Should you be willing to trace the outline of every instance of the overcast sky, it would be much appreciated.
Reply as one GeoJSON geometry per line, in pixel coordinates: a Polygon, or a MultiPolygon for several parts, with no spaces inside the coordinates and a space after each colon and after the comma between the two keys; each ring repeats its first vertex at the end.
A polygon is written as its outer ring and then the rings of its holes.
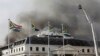
{"type": "Polygon", "coordinates": [[[5,38],[9,31],[8,24],[8,20],[9,18],[13,20],[11,21],[15,21],[17,15],[21,12],[26,11],[30,11],[31,9],[30,10],[31,6],[30,2],[31,4],[30,0],[0,0],[0,45],[4,44],[4,42],[5,38]],[[24,9],[25,8],[27,9],[24,9]]]}
{"type": "MultiPolygon", "coordinates": [[[[4,44],[4,41],[7,34],[9,33],[9,27],[8,27],[8,19],[10,19],[15,22],[16,20],[15,21],[17,15],[19,15],[21,12],[28,12],[34,9],[31,9],[34,6],[32,5],[34,3],[32,0],[0,0],[0,45],[3,45],[4,44]]],[[[43,0],[46,1],[46,0],[43,0]]],[[[90,0],[91,1],[91,0],[90,0]]],[[[97,1],[97,0],[96,0],[97,1]]],[[[98,1],[99,1],[99,0],[98,1]]]]}

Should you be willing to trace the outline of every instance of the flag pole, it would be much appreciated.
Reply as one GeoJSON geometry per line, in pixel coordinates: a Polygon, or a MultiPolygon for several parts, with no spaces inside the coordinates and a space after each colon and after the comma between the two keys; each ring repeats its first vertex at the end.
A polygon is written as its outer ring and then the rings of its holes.
{"type": "MultiPolygon", "coordinates": [[[[17,24],[14,23],[10,19],[8,19],[9,20],[9,29],[12,29],[13,31],[18,31],[19,32],[20,30],[19,29],[22,29],[18,27],[22,27],[22,26],[19,26],[17,24]],[[18,29],[17,28],[18,28],[18,29]]],[[[10,40],[8,36],[7,42],[8,42],[8,50],[10,51],[10,49],[12,49],[13,46],[13,44],[12,45],[10,44],[10,40]]],[[[15,33],[16,34],[16,32],[15,33]]],[[[16,35],[17,36],[17,35],[16,35]]],[[[10,55],[10,54],[9,55],[10,55]]]]}
{"type": "MultiPolygon", "coordinates": [[[[50,41],[49,34],[48,32],[48,56],[50,56],[50,42],[49,39],[50,41]]],[[[50,33],[50,22],[48,20],[48,30],[50,33]]]]}
{"type": "MultiPolygon", "coordinates": [[[[29,36],[28,34],[29,40],[29,56],[30,56],[30,26],[29,29],[29,34],[28,32],[29,36]]],[[[31,20],[29,18],[29,25],[32,25],[30,24],[31,20]]]]}
{"type": "MultiPolygon", "coordinates": [[[[63,37],[63,50],[64,56],[65,56],[64,44],[64,35],[63,37]]],[[[61,24],[62,28],[62,36],[64,32],[64,26],[65,25],[61,24]]]]}
{"type": "Polygon", "coordinates": [[[99,56],[98,51],[96,39],[94,29],[93,24],[90,20],[85,10],[86,9],[83,9],[81,5],[79,5],[79,9],[82,9],[82,11],[84,14],[86,18],[86,19],[88,22],[90,24],[92,33],[94,45],[95,55],[98,56],[99,56]]]}
{"type": "MultiPolygon", "coordinates": [[[[10,50],[9,45],[10,45],[9,36],[8,37],[8,49],[9,51],[8,52],[10,56],[10,53],[9,50],[10,52],[9,48],[10,50]]],[[[10,24],[10,19],[8,19],[8,20],[10,24]]],[[[9,32],[11,30],[8,30],[8,34],[9,32]]],[[[10,27],[9,26],[9,28],[10,28],[10,27]]]]}
{"type": "Polygon", "coordinates": [[[10,52],[9,48],[10,50],[9,45],[9,36],[8,38],[8,55],[10,55],[10,54],[9,50],[10,52]]]}

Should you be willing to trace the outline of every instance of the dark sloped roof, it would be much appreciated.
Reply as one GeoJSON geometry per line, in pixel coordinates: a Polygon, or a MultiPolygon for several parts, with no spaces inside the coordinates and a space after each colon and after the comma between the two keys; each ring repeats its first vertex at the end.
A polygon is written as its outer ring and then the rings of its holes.
{"type": "MultiPolygon", "coordinates": [[[[97,45],[97,47],[100,47],[100,41],[96,41],[97,45]]],[[[89,41],[89,43],[93,46],[94,46],[94,42],[93,41],[89,41]]]]}
{"type": "Polygon", "coordinates": [[[2,49],[12,48],[14,46],[19,45],[25,43],[25,39],[22,40],[18,41],[17,41],[8,45],[5,46],[0,48],[0,49],[4,50],[2,49]]]}
{"type": "MultiPolygon", "coordinates": [[[[30,43],[30,44],[43,44],[43,45],[47,45],[48,44],[48,37],[37,37],[37,36],[28,37],[27,39],[23,39],[23,40],[17,41],[9,45],[10,48],[12,48],[13,46],[16,46],[21,44],[29,44],[30,43]],[[30,42],[29,42],[29,38],[30,38],[30,42]]],[[[93,41],[85,41],[85,40],[79,40],[79,39],[64,39],[64,42],[66,46],[68,44],[72,45],[72,46],[95,46],[93,45],[93,41]]],[[[50,41],[50,45],[63,45],[63,38],[54,38],[54,37],[49,37],[50,38],[49,41],[50,41]]],[[[4,46],[4,47],[2,47],[0,49],[4,50],[3,49],[7,49],[8,48],[8,45],[4,46]]],[[[98,42],[99,43],[99,42],[98,42]]],[[[99,45],[99,44],[98,45],[99,45]]]]}
{"type": "MultiPolygon", "coordinates": [[[[30,44],[28,43],[33,44],[43,44],[47,45],[48,43],[48,37],[43,37],[31,36],[33,37],[28,37],[26,43],[26,44],[30,44]],[[29,39],[29,38],[30,38],[31,39],[29,39]],[[29,41],[30,40],[30,43],[29,41]]],[[[92,46],[89,42],[81,40],[75,39],[64,39],[64,41],[65,45],[69,44],[75,46],[92,46]]],[[[63,38],[59,38],[49,37],[50,45],[63,45],[63,38]]]]}

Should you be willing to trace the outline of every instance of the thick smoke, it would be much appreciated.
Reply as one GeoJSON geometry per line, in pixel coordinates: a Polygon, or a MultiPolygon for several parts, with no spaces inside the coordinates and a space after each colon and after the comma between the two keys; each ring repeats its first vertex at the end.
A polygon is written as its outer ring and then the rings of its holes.
{"type": "Polygon", "coordinates": [[[14,42],[22,39],[28,36],[25,32],[24,30],[23,32],[24,28],[21,32],[17,32],[11,31],[7,36],[5,40],[6,40],[6,45],[9,41],[9,43],[13,43],[14,42]]]}
{"type": "MultiPolygon", "coordinates": [[[[25,35],[30,35],[28,34],[32,33],[31,28],[31,23],[33,23],[37,28],[41,29],[41,30],[47,26],[47,22],[50,21],[51,25],[54,27],[61,28],[61,24],[64,24],[67,30],[67,32],[74,36],[82,39],[83,37],[83,39],[86,38],[92,39],[91,31],[90,26],[87,21],[81,9],[80,11],[78,8],[79,3],[80,4],[82,4],[84,9],[85,9],[89,17],[94,24],[95,26],[95,31],[97,35],[97,37],[99,37],[99,33],[98,31],[100,26],[98,25],[100,21],[100,11],[99,13],[100,8],[100,6],[99,8],[100,2],[99,4],[100,1],[93,0],[89,1],[91,0],[31,0],[33,1],[32,3],[33,7],[31,8],[34,10],[27,12],[22,12],[15,18],[19,18],[16,20],[21,24],[24,26],[22,27],[26,30],[21,34],[25,33],[25,35]],[[27,33],[28,32],[30,33],[27,33]]],[[[16,38],[15,35],[11,38],[12,40],[12,38],[16,40],[17,39],[19,39],[18,36],[16,38]]],[[[13,35],[12,32],[11,35],[13,35]]]]}

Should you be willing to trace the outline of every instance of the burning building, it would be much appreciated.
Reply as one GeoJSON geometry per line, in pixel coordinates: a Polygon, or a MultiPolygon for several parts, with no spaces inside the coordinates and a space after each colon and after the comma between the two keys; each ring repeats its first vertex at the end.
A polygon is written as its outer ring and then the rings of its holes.
{"type": "MultiPolygon", "coordinates": [[[[52,56],[60,56],[58,55],[62,56],[64,55],[67,56],[94,56],[95,54],[93,42],[88,41],[84,40],[75,39],[74,37],[67,33],[59,33],[55,32],[45,33],[42,32],[42,33],[28,37],[24,39],[17,41],[15,41],[15,42],[5,46],[1,48],[0,48],[2,51],[2,56],[49,56],[47,55],[52,56]]],[[[99,54],[100,56],[100,48],[98,48],[99,54]]]]}
{"type": "MultiPolygon", "coordinates": [[[[33,0],[35,3],[33,5],[32,11],[28,12],[25,13],[25,12],[19,14],[18,17],[18,22],[23,25],[23,30],[20,32],[16,32],[12,31],[7,37],[6,41],[9,42],[8,39],[9,38],[11,44],[10,44],[7,46],[1,47],[3,56],[27,56],[31,55],[41,56],[45,56],[49,55],[56,56],[60,55],[61,56],[65,55],[66,56],[93,56],[95,55],[94,46],[93,48],[93,43],[88,42],[90,41],[80,40],[76,39],[72,37],[73,36],[78,37],[81,39],[82,39],[82,37],[91,39],[92,35],[91,34],[90,26],[89,25],[84,18],[83,14],[77,8],[77,4],[81,3],[79,2],[74,1],[62,0],[43,0],[41,1],[37,0],[33,0]],[[61,24],[64,24],[66,26],[67,30],[67,32],[72,34],[72,35],[71,37],[68,33],[67,36],[67,38],[63,38],[65,39],[62,38],[66,36],[64,34],[63,36],[59,34],[60,35],[53,35],[57,33],[58,34],[57,32],[53,33],[52,32],[48,35],[49,34],[45,35],[42,31],[42,33],[36,36],[32,36],[33,32],[31,29],[31,24],[34,23],[36,27],[40,29],[41,32],[47,25],[47,21],[51,21],[50,22],[53,27],[59,28],[55,30],[59,31],[60,30],[57,30],[61,28],[61,24]],[[48,37],[50,37],[50,38],[48,41],[48,37]],[[50,42],[50,43],[48,42],[49,40],[50,42]],[[50,48],[48,46],[49,44],[50,48]],[[41,36],[42,34],[42,38],[41,36]],[[63,41],[64,39],[64,43],[63,41]]],[[[83,6],[86,7],[89,14],[90,14],[90,18],[97,18],[95,19],[90,19],[92,20],[96,20],[92,23],[95,24],[95,22],[97,27],[97,24],[100,24],[96,21],[99,21],[99,15],[98,10],[97,8],[96,10],[95,5],[90,6],[91,3],[94,1],[92,0],[92,2],[84,0],[83,2],[86,2],[88,3],[87,4],[83,6]],[[93,9],[95,8],[95,12],[94,10],[90,10],[89,10],[91,6],[93,9]],[[89,6],[86,6],[87,5],[89,6]]],[[[99,30],[99,25],[96,30],[97,33],[99,30]]],[[[99,53],[100,53],[99,47],[98,49],[99,53]]],[[[47,32],[46,32],[44,33],[49,33],[47,32]]],[[[100,34],[96,35],[99,36],[99,35],[100,34]]],[[[96,1],[95,3],[97,3],[96,1]]],[[[82,3],[83,4],[85,3],[82,3]]]]}

